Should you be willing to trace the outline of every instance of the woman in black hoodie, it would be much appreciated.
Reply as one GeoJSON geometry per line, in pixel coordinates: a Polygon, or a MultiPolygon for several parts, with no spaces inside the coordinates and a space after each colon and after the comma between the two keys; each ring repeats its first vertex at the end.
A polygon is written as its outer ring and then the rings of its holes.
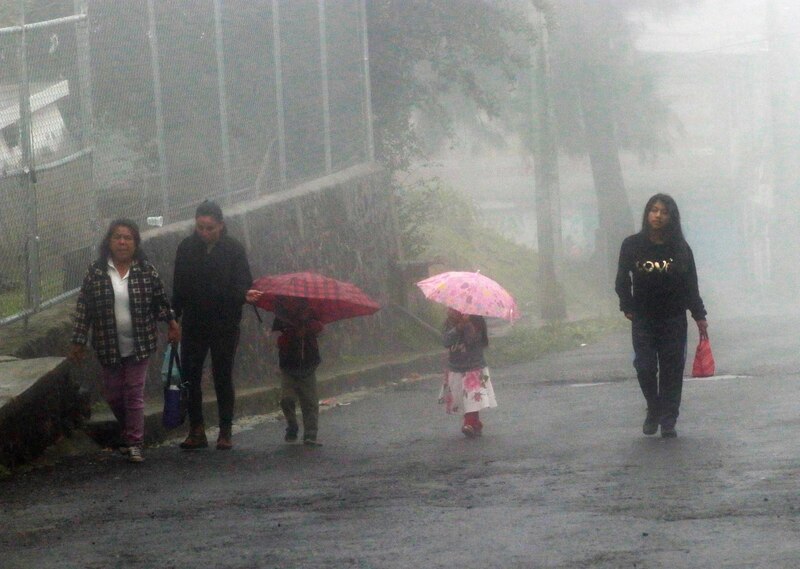
{"type": "Polygon", "coordinates": [[[686,355],[687,333],[686,309],[690,311],[697,324],[700,337],[707,336],[706,310],[699,293],[697,274],[693,254],[683,235],[678,207],[673,198],[665,194],[656,194],[649,199],[644,209],[641,231],[625,239],[621,247],[615,289],[620,301],[620,309],[632,323],[632,337],[635,356],[634,364],[640,386],[647,403],[647,413],[643,426],[643,434],[654,435],[660,426],[662,438],[677,437],[675,426],[679,412],[686,355]]]}

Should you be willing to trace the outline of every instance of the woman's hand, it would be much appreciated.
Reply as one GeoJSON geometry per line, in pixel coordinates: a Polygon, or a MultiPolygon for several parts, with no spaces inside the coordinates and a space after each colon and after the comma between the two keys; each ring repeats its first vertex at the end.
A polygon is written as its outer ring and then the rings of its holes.
{"type": "Polygon", "coordinates": [[[255,289],[249,289],[246,294],[246,302],[250,304],[254,304],[263,296],[263,292],[255,289]]]}
{"type": "Polygon", "coordinates": [[[73,363],[78,364],[84,359],[85,355],[85,346],[82,344],[71,344],[69,351],[67,355],[67,359],[73,363]]]}
{"type": "Polygon", "coordinates": [[[633,317],[634,317],[633,313],[627,312],[625,312],[624,315],[628,320],[633,321],[633,317]]]}
{"type": "Polygon", "coordinates": [[[698,331],[701,338],[708,338],[708,334],[707,330],[708,326],[707,320],[703,319],[701,320],[697,320],[696,323],[698,327],[698,331]]]}
{"type": "Polygon", "coordinates": [[[171,344],[176,345],[180,343],[182,334],[180,325],[175,319],[169,322],[168,336],[167,334],[168,342],[171,344]]]}

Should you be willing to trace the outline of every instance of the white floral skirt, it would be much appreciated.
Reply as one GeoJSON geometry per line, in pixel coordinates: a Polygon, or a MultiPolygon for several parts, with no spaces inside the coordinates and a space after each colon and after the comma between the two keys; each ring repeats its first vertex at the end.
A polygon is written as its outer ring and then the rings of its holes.
{"type": "Polygon", "coordinates": [[[439,401],[445,405],[445,409],[448,414],[461,414],[479,411],[485,408],[498,407],[492,385],[488,367],[465,372],[446,371],[444,381],[440,393],[439,401]]]}

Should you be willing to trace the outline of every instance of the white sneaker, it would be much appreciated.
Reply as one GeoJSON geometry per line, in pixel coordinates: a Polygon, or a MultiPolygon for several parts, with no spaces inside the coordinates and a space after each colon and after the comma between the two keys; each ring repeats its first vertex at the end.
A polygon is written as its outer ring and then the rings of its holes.
{"type": "Polygon", "coordinates": [[[128,461],[134,463],[140,463],[144,461],[144,457],[143,456],[141,447],[137,446],[130,446],[128,454],[128,461]]]}

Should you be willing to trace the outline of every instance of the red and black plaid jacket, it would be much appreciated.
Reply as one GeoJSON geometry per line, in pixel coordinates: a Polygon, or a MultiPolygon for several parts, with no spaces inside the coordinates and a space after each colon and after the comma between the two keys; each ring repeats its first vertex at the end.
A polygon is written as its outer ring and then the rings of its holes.
{"type": "MultiPolygon", "coordinates": [[[[114,308],[115,300],[111,279],[108,273],[107,260],[97,260],[89,267],[78,296],[72,342],[83,345],[87,343],[90,329],[92,333],[92,345],[101,364],[107,366],[118,365],[122,360],[119,352],[114,308]]],[[[148,262],[134,261],[130,268],[128,287],[133,328],[134,344],[134,356],[137,362],[143,360],[156,350],[157,344],[156,320],[171,321],[174,317],[160,277],[154,266],[148,262]]]]}

